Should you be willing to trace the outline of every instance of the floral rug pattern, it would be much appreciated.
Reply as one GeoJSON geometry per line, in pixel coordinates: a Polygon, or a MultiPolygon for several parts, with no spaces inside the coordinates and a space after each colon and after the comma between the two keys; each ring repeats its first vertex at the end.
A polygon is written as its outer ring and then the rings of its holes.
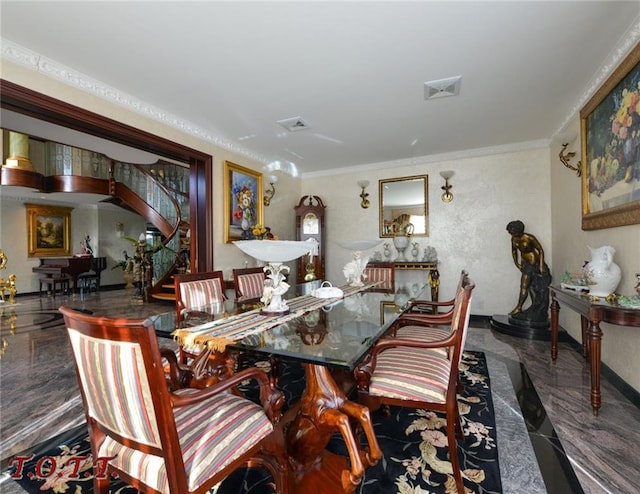
{"type": "MultiPolygon", "coordinates": [[[[355,492],[361,494],[448,494],[456,492],[448,451],[444,416],[430,411],[391,407],[391,415],[385,416],[379,411],[372,414],[376,434],[384,456],[377,465],[366,470],[364,480],[355,492]]],[[[464,439],[458,441],[458,450],[465,483],[465,490],[470,493],[489,494],[501,492],[494,414],[485,357],[482,352],[464,352],[461,370],[461,381],[464,391],[458,396],[464,439]]],[[[31,493],[88,494],[93,492],[92,475],[92,460],[86,428],[82,426],[78,429],[61,434],[46,451],[39,447],[36,453],[27,453],[11,465],[10,471],[20,485],[31,493]]],[[[241,469],[235,472],[213,490],[212,494],[259,494],[274,493],[271,478],[260,470],[241,469]]],[[[298,397],[304,387],[304,374],[299,366],[282,364],[280,382],[289,403],[298,397]]],[[[131,494],[137,491],[117,479],[111,479],[111,493],[131,494]]],[[[347,454],[340,436],[336,435],[329,445],[331,452],[347,454]]]]}

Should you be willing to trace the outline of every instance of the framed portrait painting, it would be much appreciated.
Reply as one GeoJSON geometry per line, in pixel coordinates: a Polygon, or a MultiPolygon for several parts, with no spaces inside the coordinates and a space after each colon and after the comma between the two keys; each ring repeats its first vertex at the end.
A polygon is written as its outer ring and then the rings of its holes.
{"type": "Polygon", "coordinates": [[[28,257],[48,257],[71,256],[70,242],[71,212],[73,208],[67,207],[27,204],[25,204],[27,212],[27,223],[28,257]]]}
{"type": "Polygon", "coordinates": [[[235,240],[252,239],[251,229],[254,225],[263,224],[263,204],[262,199],[263,181],[262,174],[248,168],[226,161],[224,167],[224,213],[225,243],[229,243],[235,240]]]}
{"type": "Polygon", "coordinates": [[[640,223],[640,43],[629,54],[580,112],[582,153],[582,230],[588,230],[607,228],[640,223]]]}

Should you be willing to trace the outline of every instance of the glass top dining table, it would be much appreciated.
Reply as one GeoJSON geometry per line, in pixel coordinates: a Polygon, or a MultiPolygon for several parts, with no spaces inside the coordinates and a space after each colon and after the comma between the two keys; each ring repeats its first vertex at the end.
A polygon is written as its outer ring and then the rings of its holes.
{"type": "MultiPolygon", "coordinates": [[[[311,492],[351,494],[360,483],[366,468],[375,465],[382,456],[367,407],[349,399],[340,385],[336,383],[332,370],[346,370],[349,374],[368,355],[371,348],[400,315],[412,298],[420,298],[426,286],[383,291],[372,286],[361,288],[342,286],[344,298],[318,299],[312,293],[321,283],[314,282],[292,287],[290,297],[284,296],[291,311],[283,315],[261,314],[255,303],[227,301],[210,307],[201,307],[186,315],[187,327],[178,328],[173,334],[183,346],[198,343],[208,358],[217,352],[254,352],[265,356],[301,362],[305,372],[305,389],[299,401],[288,411],[295,412],[286,423],[285,445],[292,471],[289,491],[295,494],[311,492]],[[348,458],[328,451],[327,446],[332,436],[337,433],[341,434],[347,448],[348,458]],[[221,334],[234,336],[214,351],[209,344],[221,334]],[[367,440],[366,445],[361,444],[358,431],[363,431],[367,440]]],[[[168,322],[157,320],[158,327],[168,322]]]]}
{"type": "MultiPolygon", "coordinates": [[[[395,291],[372,288],[362,290],[338,299],[317,300],[310,292],[321,285],[318,281],[292,286],[290,297],[284,296],[288,303],[297,301],[302,304],[285,316],[260,316],[259,301],[236,302],[232,300],[192,309],[186,313],[186,322],[179,332],[200,332],[204,326],[215,329],[219,322],[231,324],[235,317],[240,321],[250,320],[267,329],[236,339],[227,345],[227,349],[262,354],[352,371],[375,343],[387,330],[411,299],[418,298],[427,285],[412,290],[418,297],[411,297],[410,290],[403,288],[395,291]],[[309,306],[301,303],[309,299],[309,306]]],[[[160,334],[176,329],[175,313],[166,313],[156,317],[154,322],[160,334]]]]}

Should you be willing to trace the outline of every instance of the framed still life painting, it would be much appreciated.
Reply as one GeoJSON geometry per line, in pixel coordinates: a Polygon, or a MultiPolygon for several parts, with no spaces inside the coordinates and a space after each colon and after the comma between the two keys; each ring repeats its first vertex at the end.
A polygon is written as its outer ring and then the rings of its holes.
{"type": "Polygon", "coordinates": [[[70,239],[70,228],[71,212],[73,208],[67,207],[27,204],[25,204],[27,212],[27,225],[28,257],[48,257],[71,256],[70,239]]]}
{"type": "Polygon", "coordinates": [[[640,43],[631,52],[596,93],[580,112],[583,172],[582,177],[582,230],[592,230],[640,223],[640,43]]]}
{"type": "Polygon", "coordinates": [[[235,240],[252,239],[251,229],[254,225],[263,224],[263,204],[261,195],[263,188],[262,174],[248,168],[226,161],[224,167],[224,213],[225,243],[229,243],[235,240]]]}

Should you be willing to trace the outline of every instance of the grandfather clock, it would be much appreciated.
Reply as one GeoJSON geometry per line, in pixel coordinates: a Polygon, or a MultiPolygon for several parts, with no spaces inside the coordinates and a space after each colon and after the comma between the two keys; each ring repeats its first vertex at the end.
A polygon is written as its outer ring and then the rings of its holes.
{"type": "Polygon", "coordinates": [[[312,256],[306,255],[298,259],[297,264],[297,282],[302,283],[306,281],[323,280],[325,276],[325,206],[322,201],[318,196],[303,196],[300,200],[298,205],[294,208],[296,213],[296,239],[300,241],[308,241],[317,243],[317,254],[312,256]]]}

